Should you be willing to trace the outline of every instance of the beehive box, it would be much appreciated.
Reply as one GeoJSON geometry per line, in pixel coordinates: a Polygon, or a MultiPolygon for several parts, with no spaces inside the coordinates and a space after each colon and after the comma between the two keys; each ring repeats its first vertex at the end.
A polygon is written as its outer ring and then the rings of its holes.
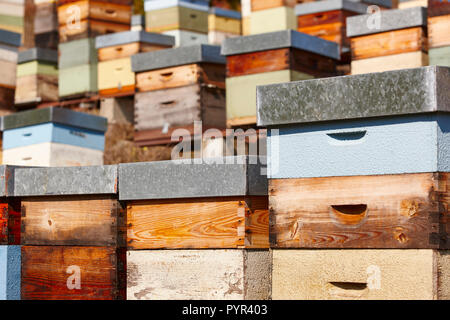
{"type": "Polygon", "coordinates": [[[18,33],[22,35],[24,34],[24,16],[25,0],[0,0],[0,29],[18,33]]]}
{"type": "Polygon", "coordinates": [[[53,107],[42,109],[32,110],[13,114],[4,117],[3,150],[3,164],[43,166],[68,166],[99,165],[103,164],[104,136],[108,124],[105,118],[53,107]]]}
{"type": "Polygon", "coordinates": [[[98,51],[98,83],[99,95],[104,96],[128,93],[134,93],[135,89],[135,75],[131,68],[131,56],[138,53],[155,51],[172,47],[175,45],[175,39],[170,36],[153,33],[149,33],[142,31],[129,31],[125,32],[100,36],[96,38],[96,48],[98,51]]]}
{"type": "Polygon", "coordinates": [[[119,195],[121,201],[126,201],[127,209],[127,241],[129,250],[156,249],[185,249],[268,248],[268,233],[269,229],[267,201],[267,179],[261,172],[260,158],[241,156],[215,159],[203,164],[183,164],[173,161],[119,165],[120,184],[119,195]]]}
{"type": "Polygon", "coordinates": [[[175,47],[188,46],[198,44],[208,44],[208,34],[184,30],[169,30],[171,31],[166,31],[162,33],[169,36],[173,36],[175,39],[175,47]]]}
{"type": "Polygon", "coordinates": [[[350,250],[278,250],[273,250],[272,299],[277,300],[347,300],[351,299],[364,300],[430,300],[437,299],[448,300],[450,280],[449,270],[450,256],[449,251],[441,251],[429,249],[415,250],[350,250]]]}
{"type": "Polygon", "coordinates": [[[87,38],[59,44],[59,59],[58,63],[59,69],[59,97],[67,100],[81,97],[92,96],[96,94],[98,90],[98,65],[97,52],[95,46],[95,38],[87,38]]]}
{"type": "Polygon", "coordinates": [[[135,128],[138,132],[134,140],[139,143],[144,140],[148,143],[156,142],[165,137],[170,138],[171,132],[164,132],[163,128],[185,128],[192,131],[193,121],[203,121],[204,128],[211,127],[220,129],[225,127],[225,58],[220,55],[220,47],[207,45],[194,45],[179,48],[150,52],[136,55],[132,57],[132,69],[136,74],[136,85],[138,92],[135,97],[135,128]]]}
{"type": "Polygon", "coordinates": [[[58,101],[58,71],[57,67],[58,59],[58,55],[57,51],[48,49],[34,48],[19,53],[18,59],[17,74],[15,97],[15,102],[16,106],[33,105],[44,102],[54,101],[58,101]]]}
{"type": "Polygon", "coordinates": [[[450,27],[450,3],[447,1],[439,1],[429,0],[428,17],[429,47],[429,53],[430,65],[450,66],[450,37],[448,31],[450,27]]]}
{"type": "Polygon", "coordinates": [[[299,82],[258,87],[258,125],[272,127],[276,126],[280,134],[268,137],[268,154],[269,178],[276,179],[416,173],[443,172],[449,171],[448,153],[449,104],[449,87],[450,69],[445,67],[424,67],[420,68],[299,82]],[[272,142],[279,151],[271,156],[272,142]]]}
{"type": "Polygon", "coordinates": [[[241,0],[241,5],[242,25],[242,35],[250,35],[250,25],[251,5],[251,0],[241,0]]]}
{"type": "Polygon", "coordinates": [[[14,171],[15,167],[1,165],[0,168],[0,245],[20,245],[20,227],[21,223],[20,208],[20,199],[13,198],[14,192],[14,171]]]}
{"type": "Polygon", "coordinates": [[[18,48],[21,44],[21,38],[20,34],[4,30],[0,30],[0,106],[1,115],[9,113],[13,110],[14,104],[14,91],[16,84],[16,70],[18,55],[18,48]]]}
{"type": "Polygon", "coordinates": [[[209,13],[208,20],[208,38],[210,44],[216,44],[220,45],[227,38],[233,37],[241,35],[241,15],[238,11],[227,10],[219,8],[211,8],[209,13]]]}
{"type": "Polygon", "coordinates": [[[361,15],[347,18],[347,36],[351,38],[351,46],[352,58],[351,69],[352,74],[356,74],[413,68],[427,66],[429,61],[428,54],[427,17],[426,8],[417,7],[407,9],[391,10],[387,10],[380,13],[380,25],[375,27],[367,23],[370,15],[361,15]]]}
{"type": "Polygon", "coordinates": [[[144,31],[145,29],[145,16],[143,15],[133,15],[131,21],[131,31],[144,31]]]}
{"type": "Polygon", "coordinates": [[[20,300],[21,296],[21,247],[16,245],[0,245],[0,300],[20,300]]]}
{"type": "Polygon", "coordinates": [[[227,57],[226,101],[227,109],[227,126],[234,126],[256,124],[256,86],[267,84],[309,79],[337,75],[336,62],[340,57],[338,44],[294,31],[281,31],[260,35],[256,35],[226,39],[222,47],[222,54],[227,57]]]}
{"type": "Polygon", "coordinates": [[[128,271],[127,300],[133,300],[270,300],[271,284],[271,268],[272,258],[269,250],[243,250],[155,250],[127,251],[127,267],[128,271]]]}
{"type": "Polygon", "coordinates": [[[58,32],[57,1],[51,0],[41,0],[37,1],[33,0],[25,0],[25,10],[24,33],[23,43],[25,48],[31,49],[37,47],[56,50],[58,45],[59,37],[58,32]]]}
{"type": "Polygon", "coordinates": [[[249,34],[259,34],[285,30],[297,30],[298,25],[295,14],[294,8],[297,2],[296,0],[273,0],[267,1],[251,0],[250,6],[249,23],[249,34]]]}
{"type": "Polygon", "coordinates": [[[121,32],[130,30],[131,26],[132,8],[131,1],[118,2],[82,0],[83,1],[71,1],[67,3],[58,2],[58,18],[60,42],[64,42],[87,38],[109,33],[121,32]]]}

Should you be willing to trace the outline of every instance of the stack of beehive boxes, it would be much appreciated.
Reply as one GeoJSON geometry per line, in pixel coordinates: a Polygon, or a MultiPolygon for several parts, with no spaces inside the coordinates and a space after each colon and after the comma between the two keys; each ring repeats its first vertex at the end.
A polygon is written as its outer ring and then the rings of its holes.
{"type": "Polygon", "coordinates": [[[22,300],[113,300],[126,298],[126,257],[124,248],[125,240],[125,222],[124,211],[117,199],[118,171],[117,166],[94,167],[66,168],[24,168],[15,170],[14,195],[21,198],[22,207],[21,212],[22,219],[21,296],[22,300]]]}
{"type": "Polygon", "coordinates": [[[37,47],[41,48],[54,49],[56,50],[58,46],[58,32],[57,3],[55,0],[25,0],[25,8],[24,29],[23,46],[29,49],[37,47]]]}
{"type": "Polygon", "coordinates": [[[189,137],[194,134],[194,121],[202,121],[203,130],[210,128],[225,129],[225,59],[220,53],[220,47],[202,44],[138,54],[132,57],[132,68],[136,75],[136,86],[138,91],[135,96],[135,142],[142,146],[170,143],[172,133],[177,129],[182,129],[189,137]]]}
{"type": "Polygon", "coordinates": [[[131,1],[127,0],[105,1],[93,1],[89,0],[77,1],[64,0],[58,2],[58,13],[60,44],[59,45],[59,93],[60,99],[72,99],[92,96],[96,94],[98,90],[97,81],[97,52],[95,46],[95,37],[104,34],[126,31],[130,30],[131,24],[132,8],[131,1]]]}
{"type": "Polygon", "coordinates": [[[127,218],[127,267],[128,273],[127,296],[128,300],[176,300],[180,299],[255,300],[269,299],[271,288],[271,254],[268,249],[268,225],[267,178],[260,173],[261,167],[257,158],[244,156],[212,159],[206,163],[184,163],[173,161],[119,165],[119,200],[126,202],[127,218]]]}
{"type": "Polygon", "coordinates": [[[429,0],[428,11],[428,23],[429,45],[429,59],[430,65],[450,66],[450,1],[429,0]]]}
{"type": "Polygon", "coordinates": [[[20,201],[13,198],[13,193],[14,187],[13,183],[14,179],[14,167],[6,166],[0,166],[0,300],[20,300],[20,294],[21,255],[20,240],[20,201]]]}
{"type": "Polygon", "coordinates": [[[222,47],[222,54],[226,56],[227,62],[226,94],[227,126],[236,127],[256,124],[256,86],[265,84],[278,83],[322,77],[333,76],[337,74],[336,63],[340,58],[339,47],[336,43],[305,34],[290,30],[226,39],[222,47]]]}
{"type": "Polygon", "coordinates": [[[54,107],[20,112],[3,117],[3,163],[14,165],[43,166],[78,166],[99,165],[103,164],[104,136],[107,125],[105,118],[86,114],[65,109],[60,109],[54,107]]]}
{"type": "Polygon", "coordinates": [[[209,0],[146,0],[144,4],[145,8],[146,21],[145,25],[146,31],[151,32],[163,33],[169,35],[174,36],[176,40],[176,47],[181,46],[208,43],[208,22],[209,0]]]}
{"type": "Polygon", "coordinates": [[[18,49],[21,44],[21,38],[20,34],[4,30],[0,30],[0,115],[11,113],[14,109],[14,98],[16,83],[16,71],[18,56],[18,49]]]}
{"type": "Polygon", "coordinates": [[[267,1],[251,0],[251,12],[249,16],[249,23],[250,27],[249,34],[258,34],[284,30],[297,30],[297,20],[295,14],[294,8],[297,3],[297,0],[271,0],[267,1]]]}
{"type": "Polygon", "coordinates": [[[233,37],[240,36],[242,32],[241,21],[241,15],[239,12],[231,10],[227,10],[219,8],[211,8],[209,13],[208,20],[208,35],[209,43],[219,45],[227,38],[233,37]]]}
{"type": "Polygon", "coordinates": [[[347,36],[351,38],[351,51],[352,55],[351,70],[351,74],[356,74],[412,68],[423,66],[427,66],[429,62],[428,53],[427,20],[427,13],[426,8],[417,7],[407,9],[387,10],[381,12],[378,17],[367,15],[361,15],[347,18],[347,36]]]}
{"type": "Polygon", "coordinates": [[[25,0],[0,0],[0,29],[7,30],[13,32],[18,33],[22,35],[24,34],[24,22],[25,4],[25,0]]]}
{"type": "Polygon", "coordinates": [[[450,117],[448,112],[450,69],[443,67],[425,67],[413,69],[306,81],[258,87],[258,124],[280,131],[271,133],[268,142],[270,237],[273,250],[273,299],[449,299],[450,271],[448,204],[450,159],[450,117]]]}
{"type": "Polygon", "coordinates": [[[21,107],[31,107],[43,102],[58,101],[58,72],[57,68],[58,60],[58,51],[49,49],[33,48],[19,53],[18,58],[16,83],[15,100],[16,108],[21,107]]]}

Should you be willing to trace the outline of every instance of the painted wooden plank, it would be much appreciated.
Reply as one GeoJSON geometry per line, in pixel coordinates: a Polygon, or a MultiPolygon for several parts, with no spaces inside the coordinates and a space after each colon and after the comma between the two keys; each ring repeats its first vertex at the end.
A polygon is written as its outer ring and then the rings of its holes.
{"type": "Polygon", "coordinates": [[[444,46],[450,46],[450,36],[448,31],[450,28],[450,14],[447,15],[435,17],[430,17],[428,20],[429,45],[431,49],[432,48],[444,46]]]}
{"type": "Polygon", "coordinates": [[[20,200],[3,200],[0,204],[0,245],[17,245],[21,244],[20,231],[21,220],[20,209],[20,200]]]}
{"type": "Polygon", "coordinates": [[[0,54],[2,58],[2,60],[17,63],[18,55],[18,49],[15,47],[9,45],[1,44],[0,45],[0,54]]]}
{"type": "Polygon", "coordinates": [[[132,87],[132,92],[134,92],[135,79],[135,75],[131,68],[131,61],[129,57],[118,59],[108,61],[98,62],[98,90],[112,89],[116,88],[120,90],[125,87],[132,87]]]}
{"type": "Polygon", "coordinates": [[[231,33],[219,31],[209,31],[208,34],[208,43],[215,45],[221,45],[227,38],[231,38],[240,36],[240,34],[231,33]]]}
{"type": "Polygon", "coordinates": [[[29,76],[18,77],[16,82],[15,99],[15,103],[16,105],[32,103],[45,102],[58,101],[58,76],[40,75],[27,75],[29,76]]]}
{"type": "Polygon", "coordinates": [[[270,300],[271,280],[270,270],[271,260],[271,253],[265,250],[145,250],[143,251],[127,251],[127,265],[128,273],[127,300],[134,300],[227,300],[270,300]]]}
{"type": "Polygon", "coordinates": [[[183,249],[193,248],[197,249],[214,248],[269,248],[269,226],[268,201],[267,197],[236,198],[183,199],[178,201],[168,200],[160,200],[133,202],[127,203],[127,237],[128,249],[183,249]]]}
{"type": "Polygon", "coordinates": [[[98,166],[103,164],[103,151],[75,146],[49,142],[10,149],[3,151],[3,163],[12,165],[29,166],[56,167],[98,166]]]}
{"type": "Polygon", "coordinates": [[[208,38],[207,34],[203,33],[189,31],[183,30],[169,30],[162,33],[168,35],[175,37],[175,47],[186,46],[198,44],[208,44],[208,38]]]}
{"type": "Polygon", "coordinates": [[[240,19],[236,19],[225,17],[215,15],[210,13],[208,17],[208,31],[219,31],[237,34],[241,34],[241,21],[240,19]]]}
{"type": "Polygon", "coordinates": [[[48,49],[42,48],[34,48],[19,52],[18,57],[18,61],[17,61],[19,64],[28,62],[33,61],[47,62],[48,63],[56,64],[58,60],[58,52],[55,50],[48,49]]]}
{"type": "Polygon", "coordinates": [[[17,65],[17,77],[20,77],[32,75],[41,75],[58,76],[58,70],[56,64],[42,63],[38,61],[31,61],[29,62],[21,63],[17,65]]]}
{"type": "Polygon", "coordinates": [[[7,86],[5,87],[15,88],[16,84],[16,63],[8,61],[2,60],[0,58],[0,86],[7,86]]]}
{"type": "Polygon", "coordinates": [[[288,128],[280,128],[278,135],[268,137],[269,177],[275,179],[311,177],[348,176],[411,173],[446,171],[450,170],[450,164],[447,157],[450,143],[450,115],[435,114],[425,115],[415,115],[387,118],[329,122],[323,124],[319,123],[288,128]]]}
{"type": "Polygon", "coordinates": [[[450,67],[450,46],[445,46],[447,47],[433,48],[429,49],[429,64],[431,65],[444,66],[450,67]]]}
{"type": "Polygon", "coordinates": [[[272,300],[312,300],[316,299],[337,300],[347,300],[351,299],[362,300],[420,300],[449,299],[449,272],[450,255],[448,251],[440,251],[428,249],[416,250],[397,250],[393,249],[385,250],[376,249],[366,250],[273,250],[272,300]]]}
{"type": "Polygon", "coordinates": [[[352,60],[357,60],[403,53],[419,51],[428,52],[428,40],[426,34],[426,30],[420,27],[391,31],[386,33],[382,33],[352,38],[351,42],[352,60]]]}
{"type": "Polygon", "coordinates": [[[361,74],[390,71],[421,67],[429,65],[429,55],[421,51],[416,51],[414,52],[410,52],[390,55],[370,58],[367,59],[355,60],[351,62],[351,74],[356,75],[361,74]]]}
{"type": "Polygon", "coordinates": [[[297,0],[252,0],[251,3],[251,8],[252,12],[270,9],[284,6],[293,8],[297,4],[297,0]]]}
{"type": "Polygon", "coordinates": [[[27,245],[100,246],[125,246],[125,212],[118,201],[111,196],[81,196],[61,197],[54,197],[24,198],[22,202],[22,231],[21,236],[22,244],[27,245]]]}
{"type": "Polygon", "coordinates": [[[0,300],[20,300],[21,298],[21,246],[6,246],[0,245],[0,300]]]}
{"type": "Polygon", "coordinates": [[[295,15],[294,9],[289,7],[279,7],[270,9],[252,12],[250,18],[250,34],[261,34],[283,30],[297,30],[298,26],[297,23],[297,19],[295,15]]]}
{"type": "Polygon", "coordinates": [[[66,69],[72,67],[89,64],[93,64],[97,63],[97,52],[95,46],[95,39],[91,38],[85,39],[77,40],[59,44],[59,58],[58,65],[59,69],[66,69]]]}
{"type": "Polygon", "coordinates": [[[92,64],[88,65],[82,65],[68,68],[64,69],[59,69],[59,96],[62,97],[77,95],[88,94],[96,93],[98,91],[97,64],[92,64]]]}
{"type": "Polygon", "coordinates": [[[103,35],[96,38],[96,48],[99,49],[121,45],[133,43],[138,43],[142,44],[158,46],[163,47],[172,47],[174,44],[174,39],[168,36],[163,35],[155,33],[150,33],[142,31],[139,32],[135,31],[129,31],[127,32],[119,33],[103,35]]]}
{"type": "Polygon", "coordinates": [[[422,173],[416,174],[315,178],[270,180],[270,191],[271,227],[270,231],[271,247],[276,248],[349,248],[448,249],[450,245],[450,238],[446,232],[450,229],[445,217],[449,199],[448,183],[450,176],[446,173],[422,173]]]}
{"type": "Polygon", "coordinates": [[[289,70],[283,70],[279,71],[269,72],[251,75],[246,75],[237,77],[227,78],[226,83],[227,91],[226,89],[227,120],[246,117],[254,117],[252,121],[256,121],[256,87],[262,85],[269,84],[282,83],[292,81],[304,80],[313,78],[313,76],[307,74],[289,70]]]}
{"type": "Polygon", "coordinates": [[[21,292],[22,300],[121,300],[125,299],[126,256],[122,251],[113,247],[85,247],[53,246],[22,246],[22,273],[21,292]]]}
{"type": "Polygon", "coordinates": [[[208,12],[206,11],[194,9],[182,6],[168,8],[148,11],[146,11],[146,31],[160,33],[166,31],[179,29],[203,33],[208,33],[208,12]]]}
{"type": "Polygon", "coordinates": [[[76,146],[103,151],[105,142],[104,133],[87,129],[53,123],[44,123],[38,125],[6,130],[3,132],[3,150],[43,143],[48,142],[52,142],[76,146]]]}
{"type": "Polygon", "coordinates": [[[136,76],[137,88],[140,91],[151,91],[163,89],[175,88],[197,84],[216,86],[225,89],[225,65],[205,63],[203,64],[192,64],[181,66],[160,69],[152,71],[138,73],[136,76]]]}

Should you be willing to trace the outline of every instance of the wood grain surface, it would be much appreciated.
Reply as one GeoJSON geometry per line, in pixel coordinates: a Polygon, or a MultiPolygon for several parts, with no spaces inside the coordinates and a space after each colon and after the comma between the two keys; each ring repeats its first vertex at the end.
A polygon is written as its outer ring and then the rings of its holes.
{"type": "Polygon", "coordinates": [[[0,204],[0,245],[20,245],[21,241],[20,240],[21,219],[20,208],[20,200],[11,200],[7,201],[3,200],[0,204]]]}
{"type": "Polygon", "coordinates": [[[152,44],[135,42],[136,43],[131,43],[120,45],[102,48],[98,49],[98,61],[106,61],[118,59],[128,57],[130,57],[135,54],[143,52],[147,52],[165,49],[170,47],[165,46],[153,45],[152,44]]]}
{"type": "Polygon", "coordinates": [[[428,18],[429,47],[431,48],[447,46],[450,46],[450,14],[446,15],[428,18]]]}

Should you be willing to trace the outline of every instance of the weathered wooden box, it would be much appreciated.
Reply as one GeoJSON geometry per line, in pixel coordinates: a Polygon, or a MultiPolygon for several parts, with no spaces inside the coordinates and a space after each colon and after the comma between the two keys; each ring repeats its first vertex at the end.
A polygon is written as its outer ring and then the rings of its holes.
{"type": "Polygon", "coordinates": [[[15,170],[15,195],[22,198],[22,225],[21,240],[24,245],[92,246],[102,246],[123,247],[125,243],[125,212],[117,199],[118,170],[116,166],[93,166],[89,167],[67,168],[27,168],[15,170]]]}
{"type": "Polygon", "coordinates": [[[434,48],[430,48],[429,51],[429,64],[432,65],[441,66],[445,66],[450,67],[450,46],[445,46],[447,47],[434,48]]]}
{"type": "Polygon", "coordinates": [[[380,13],[380,25],[375,28],[367,23],[371,15],[361,15],[347,18],[347,36],[351,38],[351,45],[352,61],[351,70],[352,74],[357,74],[414,68],[428,65],[428,49],[427,20],[426,8],[418,7],[395,10],[387,10],[380,13]]]}
{"type": "Polygon", "coordinates": [[[449,293],[450,279],[450,251],[441,251],[429,249],[415,250],[380,250],[376,249],[364,250],[289,250],[277,249],[272,251],[273,255],[272,292],[272,300],[386,300],[432,300],[439,299],[446,300],[450,299],[449,293]]]}
{"type": "Polygon", "coordinates": [[[20,0],[16,1],[12,0],[3,0],[0,6],[0,29],[18,33],[23,35],[24,31],[24,0],[20,0]]]}
{"type": "Polygon", "coordinates": [[[294,31],[281,31],[260,35],[256,35],[226,39],[222,47],[222,54],[227,57],[226,101],[227,107],[227,125],[233,126],[256,124],[256,86],[275,83],[280,83],[322,77],[333,76],[337,74],[336,63],[340,56],[338,44],[294,31]]]}
{"type": "Polygon", "coordinates": [[[21,296],[22,300],[126,300],[126,255],[124,250],[113,247],[47,246],[22,246],[22,257],[21,296]]]}
{"type": "Polygon", "coordinates": [[[16,106],[33,105],[44,102],[54,101],[58,101],[58,72],[57,68],[58,58],[58,54],[55,50],[36,48],[20,52],[18,58],[15,100],[16,106]]]}
{"type": "Polygon", "coordinates": [[[284,30],[297,30],[298,25],[294,9],[293,7],[282,6],[263,10],[256,11],[252,11],[250,18],[250,34],[260,34],[274,32],[284,30]]]}
{"type": "Polygon", "coordinates": [[[189,1],[177,0],[157,0],[153,1],[145,1],[146,31],[159,33],[171,30],[184,30],[208,34],[208,11],[209,9],[207,3],[193,3],[189,1]]]}
{"type": "Polygon", "coordinates": [[[0,245],[0,300],[21,300],[21,246],[15,245],[0,245]]]}
{"type": "Polygon", "coordinates": [[[208,19],[208,38],[210,44],[215,44],[220,45],[226,38],[233,37],[241,35],[242,30],[241,23],[241,15],[238,11],[227,10],[215,7],[210,9],[208,19]]]}
{"type": "Polygon", "coordinates": [[[271,272],[272,256],[270,250],[249,250],[243,249],[228,250],[153,250],[127,251],[127,267],[128,271],[127,284],[127,300],[269,300],[271,289],[271,272]]]}
{"type": "Polygon", "coordinates": [[[49,0],[41,0],[37,1],[33,0],[25,0],[24,17],[24,34],[23,43],[24,47],[30,49],[36,47],[50,49],[57,49],[59,40],[58,29],[57,6],[57,1],[49,0]]]}
{"type": "Polygon", "coordinates": [[[268,248],[268,240],[269,223],[268,218],[267,179],[261,172],[262,166],[257,158],[241,156],[216,159],[204,164],[181,163],[174,161],[119,165],[119,199],[127,203],[127,234],[128,249],[134,250],[149,249],[260,248],[268,248]]]}
{"type": "Polygon", "coordinates": [[[105,118],[72,111],[70,110],[51,107],[12,114],[4,117],[3,150],[3,162],[7,164],[49,166],[56,163],[66,166],[77,162],[81,165],[101,165],[104,146],[104,136],[107,126],[107,122],[105,118]],[[88,155],[94,156],[91,160],[88,155]]]}
{"type": "Polygon", "coordinates": [[[424,67],[413,69],[325,79],[258,87],[258,125],[279,129],[278,133],[269,131],[268,144],[268,154],[269,178],[276,179],[335,176],[349,176],[433,172],[446,172],[450,170],[449,153],[449,142],[450,116],[448,112],[450,68],[442,67],[424,67]]]}
{"type": "Polygon", "coordinates": [[[175,45],[175,39],[170,36],[144,32],[127,31],[126,32],[96,37],[96,47],[98,51],[98,88],[101,96],[128,93],[134,93],[135,89],[135,75],[131,68],[131,56],[138,53],[147,52],[170,48],[175,45]]]}
{"type": "Polygon", "coordinates": [[[107,1],[100,1],[82,0],[59,5],[58,10],[58,15],[60,42],[65,42],[84,38],[93,37],[104,34],[110,33],[121,32],[130,30],[132,11],[132,6],[127,4],[114,3],[107,1]]]}
{"type": "Polygon", "coordinates": [[[2,165],[0,167],[0,245],[20,245],[20,227],[21,223],[20,206],[20,200],[13,197],[14,193],[14,187],[13,183],[14,179],[14,167],[2,165]]]}

